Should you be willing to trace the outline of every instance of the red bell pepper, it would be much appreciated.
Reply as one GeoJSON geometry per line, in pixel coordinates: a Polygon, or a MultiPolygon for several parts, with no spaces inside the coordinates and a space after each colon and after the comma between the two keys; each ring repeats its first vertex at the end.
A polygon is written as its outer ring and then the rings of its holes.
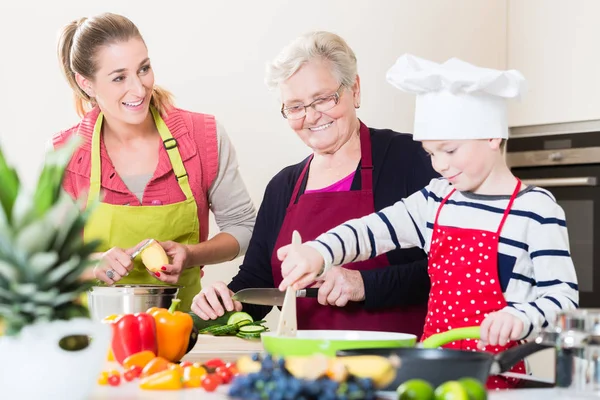
{"type": "Polygon", "coordinates": [[[111,346],[116,360],[122,365],[124,360],[129,356],[136,353],[148,350],[156,354],[158,350],[157,346],[155,321],[152,315],[144,313],[128,314],[124,315],[112,323],[113,330],[113,334],[111,346]]]}

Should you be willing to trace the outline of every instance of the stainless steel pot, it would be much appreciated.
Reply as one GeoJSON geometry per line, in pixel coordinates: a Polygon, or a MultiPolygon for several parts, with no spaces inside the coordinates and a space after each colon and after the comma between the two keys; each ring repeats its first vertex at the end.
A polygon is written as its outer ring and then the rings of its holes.
{"type": "Polygon", "coordinates": [[[176,298],[180,288],[176,286],[144,285],[116,285],[110,286],[96,286],[91,288],[88,292],[88,305],[92,319],[100,321],[107,316],[115,314],[122,314],[144,312],[149,308],[154,307],[168,308],[171,304],[172,300],[176,298]]]}
{"type": "Polygon", "coordinates": [[[542,341],[548,344],[553,344],[556,350],[556,387],[567,389],[571,392],[592,393],[600,393],[600,309],[580,309],[559,314],[553,328],[544,331],[536,341],[542,341]]]}

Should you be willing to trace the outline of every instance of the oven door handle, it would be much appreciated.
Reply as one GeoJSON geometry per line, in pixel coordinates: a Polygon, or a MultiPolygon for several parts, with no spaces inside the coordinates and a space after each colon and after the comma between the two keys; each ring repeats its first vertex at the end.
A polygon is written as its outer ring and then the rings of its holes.
{"type": "Polygon", "coordinates": [[[561,187],[584,186],[597,186],[597,177],[572,177],[568,178],[551,178],[529,179],[523,179],[522,182],[527,185],[537,186],[542,187],[561,187]]]}

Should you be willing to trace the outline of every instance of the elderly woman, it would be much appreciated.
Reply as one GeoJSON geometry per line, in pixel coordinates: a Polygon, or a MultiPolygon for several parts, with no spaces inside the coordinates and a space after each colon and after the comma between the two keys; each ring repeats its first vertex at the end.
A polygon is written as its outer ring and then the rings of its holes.
{"type": "MultiPolygon", "coordinates": [[[[342,38],[329,32],[316,32],[303,35],[286,47],[268,68],[267,85],[279,91],[282,102],[281,113],[292,129],[313,152],[308,158],[279,172],[267,186],[247,253],[238,273],[228,285],[218,282],[202,290],[194,299],[192,310],[204,319],[215,319],[227,310],[244,310],[256,318],[263,318],[271,308],[231,301],[232,294],[240,289],[253,287],[274,288],[283,280],[276,250],[289,243],[293,230],[299,230],[303,240],[311,240],[324,231],[352,218],[357,218],[382,209],[423,187],[436,175],[420,144],[409,135],[387,130],[369,128],[357,118],[356,111],[360,105],[360,82],[355,54],[342,38]]],[[[420,250],[407,249],[396,251],[368,261],[352,263],[343,268],[332,269],[319,284],[318,299],[298,298],[297,309],[299,329],[355,329],[406,332],[421,335],[423,327],[430,284],[427,274],[426,255],[420,250]]]]}

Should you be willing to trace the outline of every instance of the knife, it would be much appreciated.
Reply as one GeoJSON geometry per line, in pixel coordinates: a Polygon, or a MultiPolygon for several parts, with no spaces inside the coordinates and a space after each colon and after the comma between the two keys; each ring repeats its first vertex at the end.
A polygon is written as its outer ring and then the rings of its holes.
{"type": "MultiPolygon", "coordinates": [[[[243,289],[235,293],[232,297],[232,299],[243,303],[252,304],[276,306],[282,306],[284,301],[285,293],[276,288],[246,288],[248,289],[243,289]]],[[[316,298],[318,294],[318,288],[308,288],[296,291],[296,297],[316,298]]]]}

